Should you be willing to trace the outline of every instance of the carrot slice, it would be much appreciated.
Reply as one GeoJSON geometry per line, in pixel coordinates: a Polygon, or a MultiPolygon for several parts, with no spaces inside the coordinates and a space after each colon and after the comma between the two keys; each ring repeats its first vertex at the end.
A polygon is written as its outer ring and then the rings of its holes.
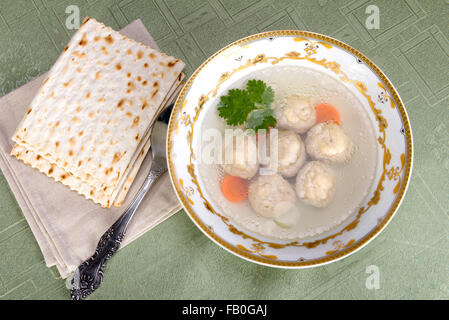
{"type": "Polygon", "coordinates": [[[248,193],[248,182],[244,179],[236,176],[226,175],[223,180],[221,184],[221,189],[223,194],[229,201],[234,202],[240,202],[244,201],[247,197],[248,193]]]}
{"type": "Polygon", "coordinates": [[[316,115],[316,123],[327,122],[335,122],[339,124],[340,122],[340,115],[337,109],[333,106],[327,103],[323,103],[316,106],[315,105],[316,115]]]}

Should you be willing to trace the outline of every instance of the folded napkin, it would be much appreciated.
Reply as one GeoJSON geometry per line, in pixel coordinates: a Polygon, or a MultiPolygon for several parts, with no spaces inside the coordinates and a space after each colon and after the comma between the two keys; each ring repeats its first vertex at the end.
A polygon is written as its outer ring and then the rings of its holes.
{"type": "MultiPolygon", "coordinates": [[[[11,138],[18,124],[22,119],[29,105],[45,78],[44,74],[0,99],[0,167],[36,239],[43,254],[47,267],[56,266],[63,279],[68,277],[81,263],[92,255],[101,236],[118,218],[137,192],[144,180],[151,164],[151,157],[147,156],[142,164],[123,206],[119,208],[105,209],[84,198],[62,184],[57,182],[13,157],[9,155],[14,144],[11,138]]],[[[122,247],[129,243],[173,214],[181,209],[180,205],[170,183],[167,172],[154,185],[141,204],[133,219],[129,224],[127,234],[123,242],[122,247]]],[[[158,50],[160,50],[140,20],[136,20],[120,31],[124,35],[158,50]]]]}

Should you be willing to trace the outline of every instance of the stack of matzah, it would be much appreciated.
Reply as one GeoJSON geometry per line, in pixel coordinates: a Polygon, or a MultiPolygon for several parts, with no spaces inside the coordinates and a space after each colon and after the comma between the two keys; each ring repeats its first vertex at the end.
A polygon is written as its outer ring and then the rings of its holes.
{"type": "Polygon", "coordinates": [[[16,144],[10,153],[14,156],[104,207],[120,206],[124,199],[150,146],[151,127],[158,113],[175,98],[181,86],[183,63],[177,59],[166,55],[128,38],[92,19],[87,18],[56,62],[18,127],[12,139],[16,144]]]}

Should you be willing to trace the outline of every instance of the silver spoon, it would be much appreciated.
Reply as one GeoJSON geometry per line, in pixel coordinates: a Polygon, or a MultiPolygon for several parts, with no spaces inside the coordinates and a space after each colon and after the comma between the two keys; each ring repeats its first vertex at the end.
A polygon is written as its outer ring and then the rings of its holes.
{"type": "Polygon", "coordinates": [[[128,225],[138,207],[142,200],[153,184],[163,173],[167,171],[166,150],[166,142],[167,126],[164,122],[156,121],[151,136],[151,150],[152,162],[149,173],[141,188],[132,202],[116,222],[104,233],[100,239],[94,254],[77,268],[71,283],[70,293],[73,300],[79,300],[83,299],[89,295],[99,287],[103,279],[104,268],[106,261],[112,257],[119,248],[124,237],[128,225]]]}

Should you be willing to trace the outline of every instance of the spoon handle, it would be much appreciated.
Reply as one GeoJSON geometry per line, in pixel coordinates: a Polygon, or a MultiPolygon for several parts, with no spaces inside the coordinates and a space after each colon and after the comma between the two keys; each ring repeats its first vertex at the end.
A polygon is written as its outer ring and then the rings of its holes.
{"type": "Polygon", "coordinates": [[[106,262],[117,252],[124,238],[128,224],[142,200],[151,187],[154,182],[167,170],[166,166],[158,165],[158,161],[153,161],[150,171],[138,193],[130,205],[115,223],[104,233],[100,239],[94,254],[84,262],[76,269],[74,277],[71,282],[71,288],[70,292],[72,300],[82,300],[96,290],[102,282],[106,262]]]}

